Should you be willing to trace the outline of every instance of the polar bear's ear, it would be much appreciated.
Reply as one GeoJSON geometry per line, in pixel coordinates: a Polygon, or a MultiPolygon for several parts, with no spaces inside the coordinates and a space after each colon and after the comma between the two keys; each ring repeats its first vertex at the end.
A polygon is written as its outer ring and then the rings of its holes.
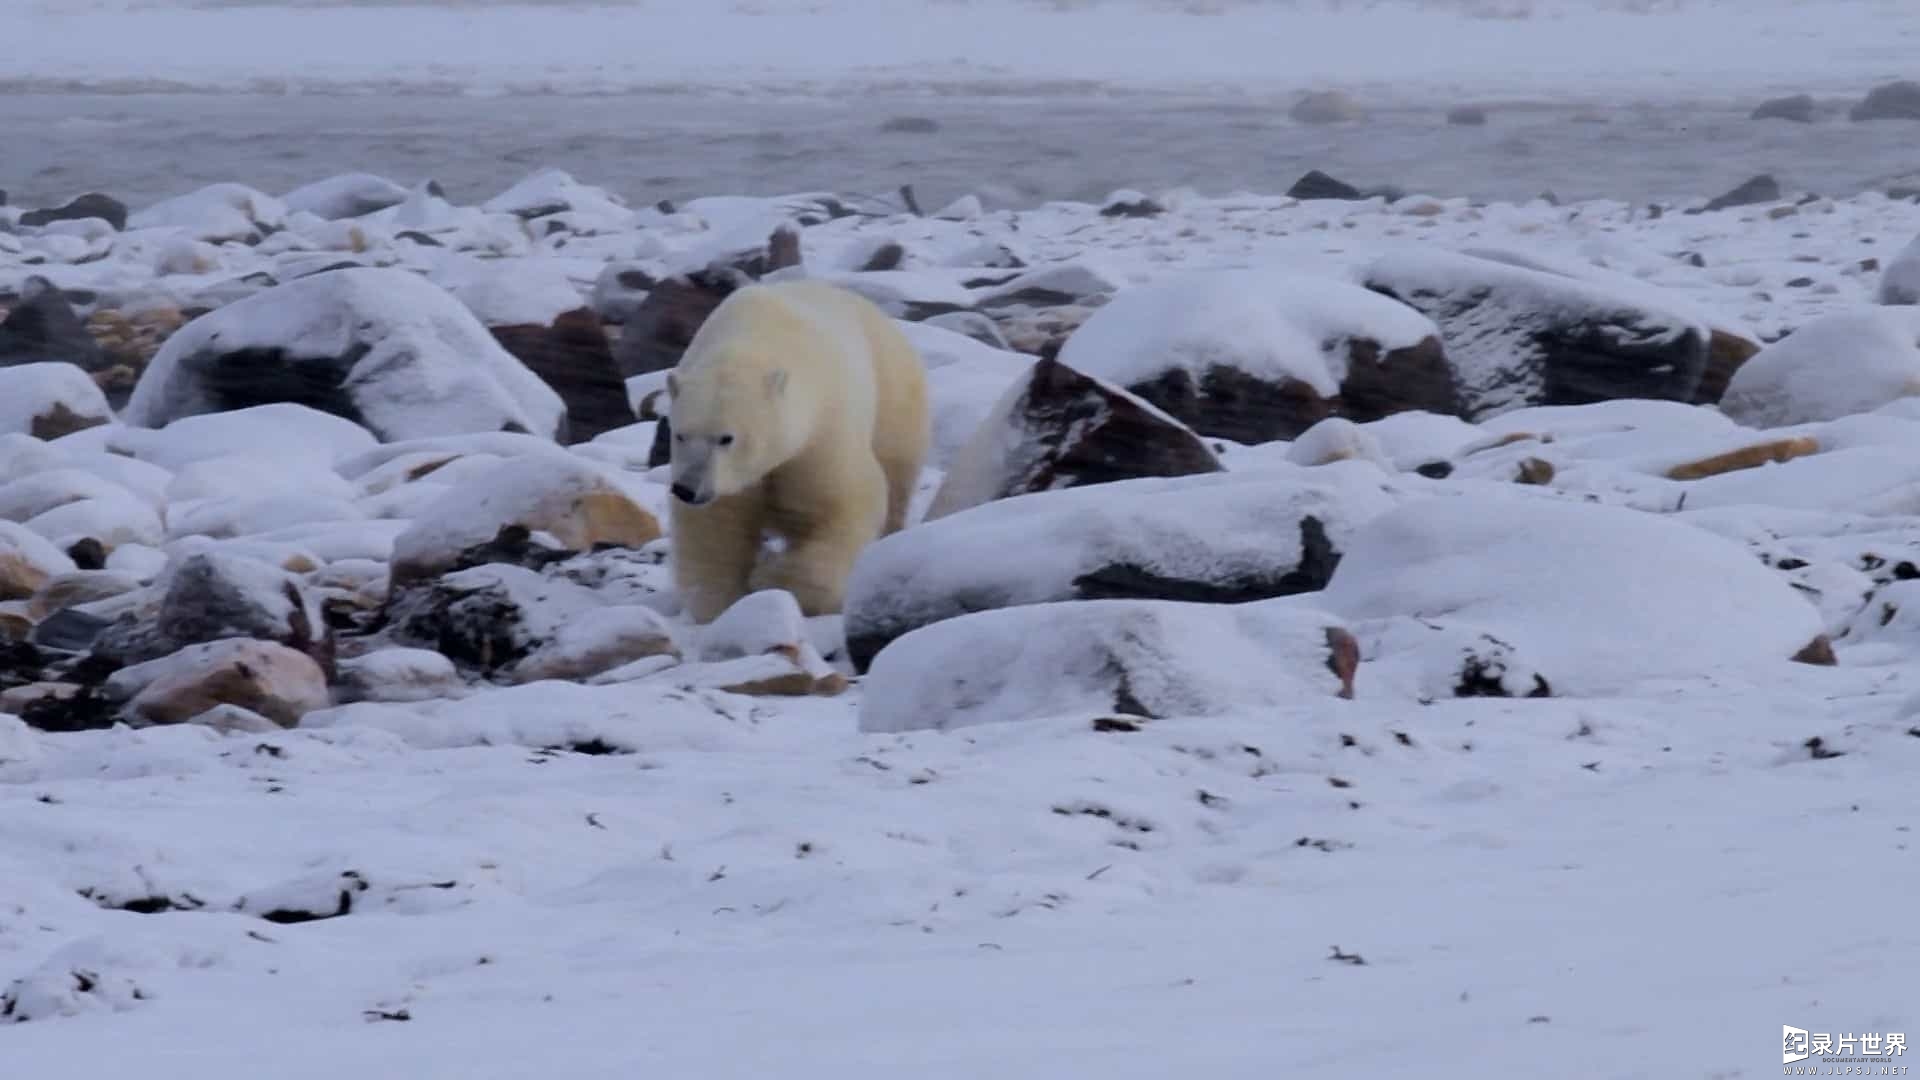
{"type": "Polygon", "coordinates": [[[670,397],[676,397],[678,393],[678,386],[677,377],[674,372],[669,371],[667,376],[666,383],[667,391],[670,397]]]}
{"type": "Polygon", "coordinates": [[[779,397],[787,386],[788,374],[785,370],[777,370],[766,375],[766,383],[770,396],[779,397]]]}

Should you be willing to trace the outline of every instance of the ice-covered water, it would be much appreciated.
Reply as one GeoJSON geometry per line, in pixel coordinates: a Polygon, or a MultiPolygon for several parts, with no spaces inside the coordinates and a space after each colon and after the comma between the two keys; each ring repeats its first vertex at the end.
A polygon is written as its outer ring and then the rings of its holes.
{"type": "Polygon", "coordinates": [[[1113,188],[1282,191],[1308,169],[1321,169],[1362,186],[1386,184],[1433,194],[1523,200],[1548,190],[1563,198],[1681,199],[1718,193],[1759,172],[1773,172],[1787,188],[1848,195],[1920,166],[1919,124],[1830,121],[1812,125],[1750,121],[1742,108],[1696,104],[1496,107],[1485,127],[1448,126],[1438,108],[1376,111],[1365,124],[1313,128],[1288,121],[1284,98],[1257,102],[1153,95],[992,98],[876,95],[751,101],[703,94],[479,97],[438,95],[33,95],[0,96],[0,129],[10,133],[0,181],[21,203],[54,200],[88,189],[106,190],[136,205],[216,181],[235,180],[277,192],[329,173],[362,168],[408,182],[435,177],[452,193],[477,201],[537,167],[551,164],[645,202],[719,192],[888,191],[910,182],[929,205],[973,190],[995,203],[1021,206],[1053,198],[1097,199],[1113,188]],[[884,131],[901,116],[932,121],[931,131],[884,131]]]}
{"type": "Polygon", "coordinates": [[[223,179],[278,191],[327,173],[364,168],[410,182],[431,176],[467,198],[491,194],[537,165],[557,165],[642,201],[724,191],[889,190],[911,181],[929,203],[973,191],[1000,205],[1099,196],[1114,187],[1280,190],[1314,167],[1358,183],[1502,200],[1535,196],[1671,199],[1715,194],[1758,172],[1774,172],[1787,187],[1844,196],[1920,166],[1914,123],[1849,124],[1844,109],[1875,84],[1920,73],[1920,5],[1907,0],[861,0],[583,0],[573,3],[226,0],[0,0],[1,186],[25,203],[101,188],[136,204],[223,179]],[[1288,122],[1286,108],[1307,88],[1345,90],[1370,113],[1367,123],[1318,129],[1288,122]],[[1811,126],[1746,119],[1757,100],[1798,91],[1820,97],[1824,119],[1811,126]],[[1475,101],[1494,106],[1486,127],[1448,127],[1446,109],[1475,101]],[[882,132],[887,119],[928,118],[936,131],[882,132]]]}

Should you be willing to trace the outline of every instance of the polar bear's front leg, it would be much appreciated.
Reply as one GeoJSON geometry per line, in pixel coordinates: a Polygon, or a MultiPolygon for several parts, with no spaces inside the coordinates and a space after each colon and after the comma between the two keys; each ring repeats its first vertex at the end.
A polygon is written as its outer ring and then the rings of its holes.
{"type": "Polygon", "coordinates": [[[862,549],[879,537],[888,510],[887,478],[870,455],[847,465],[842,488],[808,486],[782,492],[769,502],[768,529],[786,540],[786,549],[766,563],[752,581],[753,588],[783,588],[794,596],[805,616],[840,613],[847,581],[862,549]]]}
{"type": "Polygon", "coordinates": [[[705,625],[749,592],[749,580],[762,545],[762,517],[758,497],[751,492],[717,499],[703,506],[691,506],[677,498],[671,500],[670,516],[673,577],[686,611],[695,622],[705,625]]]}

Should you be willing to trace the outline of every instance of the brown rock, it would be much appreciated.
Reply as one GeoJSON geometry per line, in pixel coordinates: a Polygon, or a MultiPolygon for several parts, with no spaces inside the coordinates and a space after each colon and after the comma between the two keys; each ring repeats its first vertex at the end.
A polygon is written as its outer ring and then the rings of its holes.
{"type": "Polygon", "coordinates": [[[1452,415],[1460,410],[1454,376],[1439,339],[1430,337],[1411,347],[1383,352],[1379,343],[1357,338],[1349,344],[1348,375],[1336,397],[1324,398],[1306,383],[1288,377],[1273,383],[1224,364],[1206,369],[1197,379],[1185,369],[1170,370],[1156,379],[1127,388],[1202,434],[1252,445],[1296,437],[1321,421],[1337,415],[1361,424],[1409,409],[1452,415]]]}
{"type": "Polygon", "coordinates": [[[1762,347],[1759,343],[1725,330],[1714,329],[1710,338],[1708,358],[1698,386],[1691,400],[1693,404],[1706,405],[1718,403],[1724,394],[1732,375],[1762,347]]]}
{"type": "Polygon", "coordinates": [[[1077,371],[1054,359],[1037,360],[1023,382],[1007,392],[1014,396],[1009,410],[996,409],[958,454],[947,482],[936,495],[926,517],[930,520],[989,501],[1021,494],[1145,477],[1170,477],[1223,471],[1215,454],[1192,430],[1133,395],[1077,371]]]}
{"type": "Polygon", "coordinates": [[[136,695],[129,706],[130,714],[152,723],[175,723],[188,721],[222,705],[233,705],[262,715],[283,726],[294,726],[304,714],[330,705],[325,675],[311,657],[271,642],[232,638],[190,647],[156,663],[166,668],[136,695]]]}
{"type": "Polygon", "coordinates": [[[45,583],[49,576],[47,570],[29,559],[23,552],[0,549],[0,600],[26,600],[33,596],[45,583]]]}
{"type": "Polygon", "coordinates": [[[1802,436],[1770,441],[1740,448],[1672,467],[1666,474],[1667,479],[1682,481],[1696,480],[1751,468],[1770,463],[1779,463],[1820,452],[1820,444],[1812,437],[1802,436]]]}
{"type": "Polygon", "coordinates": [[[488,328],[498,342],[562,396],[567,408],[571,442],[586,442],[605,432],[635,422],[628,404],[624,381],[615,365],[612,350],[599,317],[589,308],[584,307],[560,314],[550,326],[513,325],[488,328]]]}
{"type": "Polygon", "coordinates": [[[622,380],[641,374],[674,368],[700,326],[719,304],[746,281],[735,275],[706,272],[671,277],[658,283],[627,320],[613,353],[617,373],[622,380]]]}
{"type": "Polygon", "coordinates": [[[1833,666],[1837,664],[1837,659],[1830,640],[1824,633],[1815,638],[1790,659],[1795,662],[1821,666],[1833,666]]]}
{"type": "Polygon", "coordinates": [[[1354,680],[1360,661],[1360,648],[1357,640],[1351,632],[1342,627],[1335,626],[1326,628],[1326,635],[1329,651],[1328,666],[1340,680],[1341,687],[1338,697],[1351,700],[1354,696],[1354,680]]]}
{"type": "Polygon", "coordinates": [[[1519,463],[1516,471],[1515,482],[1522,484],[1543,486],[1551,483],[1556,473],[1554,466],[1546,460],[1536,457],[1529,457],[1519,463]]]}
{"type": "Polygon", "coordinates": [[[76,413],[63,402],[54,402],[47,411],[32,418],[29,433],[34,437],[48,442],[82,430],[108,423],[107,418],[102,416],[84,416],[76,413]]]}

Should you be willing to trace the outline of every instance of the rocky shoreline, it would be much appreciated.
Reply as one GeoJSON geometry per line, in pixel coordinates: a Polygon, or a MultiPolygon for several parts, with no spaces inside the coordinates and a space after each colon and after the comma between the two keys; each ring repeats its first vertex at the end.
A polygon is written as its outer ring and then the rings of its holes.
{"type": "MultiPolygon", "coordinates": [[[[247,732],[552,680],[707,694],[837,694],[870,668],[886,683],[891,643],[996,609],[1090,603],[1252,604],[1332,597],[1343,555],[1387,509],[1431,493],[1478,499],[1503,486],[1671,513],[1790,467],[1817,480],[1852,455],[1903,444],[1920,340],[1908,330],[1916,247],[1890,258],[1783,260],[1809,307],[1766,329],[1668,283],[1691,274],[1756,307],[1773,303],[1764,282],[1677,250],[1656,270],[1606,246],[1622,229],[1773,228],[1789,243],[1850,212],[1920,223],[1897,199],[1788,196],[1768,177],[1695,207],[1507,206],[1356,189],[1315,172],[1284,198],[1217,200],[1119,190],[1103,203],[990,213],[970,198],[927,212],[906,188],[890,201],[810,194],[635,208],[562,172],[545,169],[477,207],[359,173],[276,196],[225,183],[134,211],[97,192],[50,210],[0,210],[0,255],[14,284],[0,326],[5,482],[0,484],[0,596],[6,639],[0,708],[46,731],[190,721],[247,732]],[[708,629],[685,625],[665,576],[662,378],[708,311],[742,283],[797,274],[823,276],[869,296],[908,328],[932,372],[937,444],[920,503],[927,520],[866,556],[845,619],[803,620],[784,594],[758,596],[708,629]],[[1280,238],[1297,256],[1161,271],[1155,259],[1205,227],[1231,242],[1280,238]],[[1585,237],[1565,256],[1498,242],[1555,228],[1585,237]],[[1873,346],[1809,383],[1815,343],[1873,346]],[[981,562],[981,544],[1050,553],[1043,566],[981,562]],[[1631,453],[1589,434],[1621,425],[1631,453]],[[1844,304],[1872,281],[1878,305],[1844,304]],[[1209,475],[1259,482],[1220,488],[1209,475]]],[[[1501,634],[1463,627],[1456,656],[1423,692],[1542,694],[1581,674],[1530,667],[1501,634]]],[[[1830,664],[1856,613],[1835,597],[1825,619],[1793,620],[1763,655],[1830,664]]],[[[1782,597],[1834,575],[1889,589],[1873,567],[1911,565],[1903,554],[1875,549],[1768,574],[1782,597]]],[[[1351,696],[1361,650],[1336,611],[1301,621],[1305,655],[1334,649],[1340,692],[1351,696]]],[[[1101,691],[1121,712],[1212,700],[1205,681],[1146,706],[1121,656],[1101,691]]],[[[1870,515],[1920,512],[1895,493],[1904,464],[1864,496],[1870,515]]],[[[878,699],[940,719],[937,706],[881,687],[878,699]]]]}

